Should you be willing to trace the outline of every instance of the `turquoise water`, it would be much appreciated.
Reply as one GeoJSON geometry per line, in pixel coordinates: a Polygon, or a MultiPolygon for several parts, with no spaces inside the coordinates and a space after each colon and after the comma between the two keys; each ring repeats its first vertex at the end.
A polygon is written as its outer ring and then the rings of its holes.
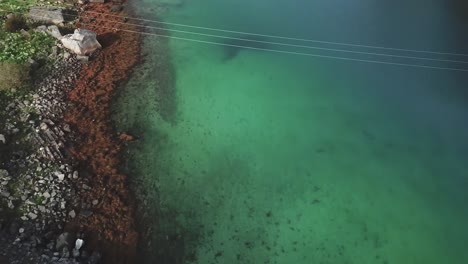
{"type": "MultiPolygon", "coordinates": [[[[148,257],[148,263],[227,263],[418,263],[431,264],[468,262],[468,226],[468,192],[468,139],[466,74],[458,72],[313,58],[304,56],[245,49],[237,51],[220,46],[172,39],[147,37],[144,43],[144,62],[123,90],[117,105],[116,121],[120,128],[141,136],[141,140],[130,147],[131,164],[146,199],[145,210],[156,219],[151,227],[154,233],[149,242],[154,258],[148,257]]],[[[155,1],[140,1],[136,6],[136,13],[151,19],[163,18],[170,22],[302,38],[411,49],[468,52],[461,36],[463,24],[446,1],[396,1],[385,3],[374,1],[277,1],[234,1],[194,0],[179,6],[160,7],[155,1]]],[[[263,48],[400,63],[422,63],[418,61],[286,47],[269,46],[263,48]]],[[[457,56],[414,53],[330,45],[321,43],[322,47],[449,59],[461,59],[457,56]]],[[[172,32],[173,36],[218,42],[223,40],[172,32]]],[[[458,67],[464,64],[426,62],[432,66],[458,67]]],[[[301,44],[318,46],[317,42],[301,44]]]]}

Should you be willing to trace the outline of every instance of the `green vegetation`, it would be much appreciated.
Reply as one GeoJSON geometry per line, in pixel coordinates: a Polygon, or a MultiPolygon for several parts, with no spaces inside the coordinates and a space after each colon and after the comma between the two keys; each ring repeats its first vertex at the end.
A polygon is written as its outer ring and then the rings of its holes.
{"type": "Polygon", "coordinates": [[[0,32],[0,62],[8,62],[25,63],[31,58],[36,60],[45,58],[50,53],[51,49],[55,42],[54,38],[42,32],[33,32],[25,34],[21,33],[0,32]]]}
{"type": "Polygon", "coordinates": [[[26,12],[32,5],[36,4],[36,0],[8,0],[0,4],[0,91],[9,91],[13,88],[17,90],[21,88],[30,86],[30,59],[37,61],[43,61],[47,59],[55,42],[54,38],[42,32],[35,32],[30,28],[34,28],[25,18],[22,14],[26,12]]]}

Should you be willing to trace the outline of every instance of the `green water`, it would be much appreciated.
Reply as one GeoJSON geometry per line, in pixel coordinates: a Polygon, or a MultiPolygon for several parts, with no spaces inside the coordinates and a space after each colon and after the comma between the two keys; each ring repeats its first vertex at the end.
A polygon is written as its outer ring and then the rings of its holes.
{"type": "MultiPolygon", "coordinates": [[[[144,43],[144,62],[123,90],[117,105],[116,121],[120,128],[141,136],[141,140],[130,147],[131,165],[141,186],[140,192],[147,195],[145,210],[155,216],[151,246],[156,257],[147,263],[338,263],[418,263],[431,264],[468,262],[468,226],[468,193],[468,157],[466,79],[463,73],[322,59],[262,51],[242,50],[227,61],[223,46],[147,37],[144,43]]],[[[161,15],[166,21],[261,33],[420,49],[459,51],[457,24],[442,1],[430,1],[422,11],[413,3],[378,4],[371,0],[353,4],[342,1],[246,1],[200,1],[187,1],[181,7],[171,7],[161,15]],[[390,19],[397,13],[401,18],[397,21],[390,19]],[[431,22],[435,15],[440,20],[431,22]]],[[[150,1],[138,3],[137,13],[154,20],[158,5],[150,1]]],[[[174,33],[174,36],[195,38],[195,36],[174,33]]]]}

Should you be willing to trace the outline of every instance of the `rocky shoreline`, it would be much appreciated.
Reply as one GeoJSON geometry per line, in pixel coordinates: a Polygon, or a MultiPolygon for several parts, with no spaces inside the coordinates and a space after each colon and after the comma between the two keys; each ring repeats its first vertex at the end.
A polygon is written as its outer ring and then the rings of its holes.
{"type": "Polygon", "coordinates": [[[96,18],[115,11],[115,3],[82,3],[77,9],[80,19],[76,26],[86,23],[85,27],[98,33],[98,40],[102,45],[102,49],[92,55],[87,63],[79,62],[84,59],[72,54],[59,45],[53,51],[54,62],[36,82],[31,92],[20,96],[1,109],[5,114],[4,126],[0,128],[0,152],[9,154],[0,158],[0,249],[0,263],[136,263],[138,234],[135,230],[133,200],[128,188],[126,175],[120,172],[120,153],[124,141],[132,138],[128,134],[119,135],[114,132],[110,120],[110,104],[117,86],[127,78],[133,66],[138,63],[140,36],[126,32],[115,32],[112,20],[96,18]],[[92,18],[85,15],[86,9],[99,13],[92,18]]]}

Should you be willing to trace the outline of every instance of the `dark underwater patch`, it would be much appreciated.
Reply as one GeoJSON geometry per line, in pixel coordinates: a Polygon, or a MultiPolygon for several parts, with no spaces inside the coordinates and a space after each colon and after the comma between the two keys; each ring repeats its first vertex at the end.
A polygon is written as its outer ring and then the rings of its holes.
{"type": "Polygon", "coordinates": [[[269,43],[264,43],[268,41],[268,38],[259,36],[247,35],[242,35],[242,36],[234,38],[225,39],[219,43],[223,45],[223,56],[222,61],[225,62],[229,61],[237,57],[242,50],[262,51],[258,49],[267,49],[271,48],[269,43]]]}

